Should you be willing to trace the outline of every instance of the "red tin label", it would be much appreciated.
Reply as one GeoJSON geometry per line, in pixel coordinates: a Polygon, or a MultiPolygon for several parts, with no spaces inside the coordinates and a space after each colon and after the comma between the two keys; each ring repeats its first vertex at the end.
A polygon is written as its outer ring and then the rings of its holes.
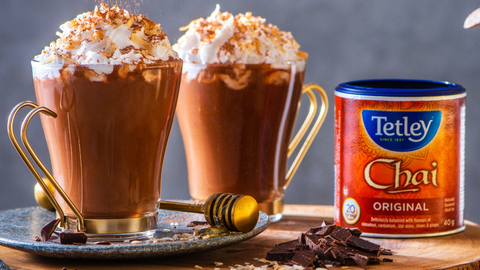
{"type": "Polygon", "coordinates": [[[356,227],[369,236],[401,237],[416,237],[447,234],[459,231],[464,228],[464,153],[465,121],[465,95],[419,98],[363,97],[337,93],[335,97],[335,179],[336,183],[335,206],[335,224],[347,227],[356,227]]]}

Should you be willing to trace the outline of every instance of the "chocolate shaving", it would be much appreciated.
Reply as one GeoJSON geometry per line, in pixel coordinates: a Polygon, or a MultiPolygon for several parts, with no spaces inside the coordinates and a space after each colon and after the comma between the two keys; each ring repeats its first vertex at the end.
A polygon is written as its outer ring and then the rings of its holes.
{"type": "MultiPolygon", "coordinates": [[[[295,264],[304,267],[323,267],[326,265],[340,266],[342,265],[359,266],[366,270],[367,265],[380,263],[379,255],[390,255],[393,253],[388,249],[382,249],[379,245],[360,238],[361,232],[357,229],[348,229],[332,224],[324,224],[320,227],[314,227],[301,234],[298,239],[278,244],[271,250],[267,254],[266,259],[289,265],[295,264]]],[[[383,260],[389,262],[394,260],[383,260]]]]}
{"type": "Polygon", "coordinates": [[[57,226],[60,222],[60,218],[53,220],[48,223],[44,226],[42,227],[41,232],[41,238],[42,242],[46,242],[51,236],[55,230],[57,226]]]}

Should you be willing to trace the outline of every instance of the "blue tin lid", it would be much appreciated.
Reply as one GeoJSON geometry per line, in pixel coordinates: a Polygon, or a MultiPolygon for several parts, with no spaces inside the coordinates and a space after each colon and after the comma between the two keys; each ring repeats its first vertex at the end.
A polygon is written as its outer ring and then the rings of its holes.
{"type": "Polygon", "coordinates": [[[340,93],[355,95],[378,96],[412,97],[431,96],[436,96],[455,95],[464,93],[467,91],[460,85],[445,81],[422,80],[402,79],[374,79],[370,80],[360,80],[343,83],[337,86],[335,90],[340,93]]]}

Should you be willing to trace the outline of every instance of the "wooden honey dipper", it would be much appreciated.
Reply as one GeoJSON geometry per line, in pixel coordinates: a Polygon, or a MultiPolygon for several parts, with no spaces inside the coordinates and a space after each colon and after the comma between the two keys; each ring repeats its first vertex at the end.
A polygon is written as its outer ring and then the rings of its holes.
{"type": "Polygon", "coordinates": [[[207,198],[204,204],[195,204],[179,202],[166,201],[160,200],[160,209],[167,210],[199,213],[203,213],[207,222],[212,226],[222,226],[226,228],[230,231],[247,232],[252,230],[258,222],[259,212],[257,201],[252,197],[248,195],[244,195],[227,193],[215,193],[207,198]]]}

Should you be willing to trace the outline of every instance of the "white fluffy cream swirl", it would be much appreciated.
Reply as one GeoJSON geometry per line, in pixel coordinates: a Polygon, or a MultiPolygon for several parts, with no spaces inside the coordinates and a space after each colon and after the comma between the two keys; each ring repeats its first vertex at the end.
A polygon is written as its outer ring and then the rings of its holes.
{"type": "MultiPolygon", "coordinates": [[[[74,19],[59,26],[62,32],[57,32],[59,38],[44,49],[39,55],[35,56],[34,60],[44,65],[71,64],[80,64],[91,65],[93,70],[96,64],[104,65],[127,64],[151,64],[161,61],[166,61],[179,58],[177,53],[173,49],[167,36],[161,29],[160,24],[156,24],[142,15],[134,15],[125,10],[115,6],[111,8],[102,3],[100,7],[96,6],[94,11],[81,14],[74,19]]],[[[104,67],[98,72],[108,73],[104,67]]]]}
{"type": "Polygon", "coordinates": [[[265,63],[269,64],[284,63],[288,61],[293,61],[306,60],[307,54],[299,50],[299,45],[295,40],[290,32],[281,31],[275,26],[271,24],[266,24],[264,18],[253,16],[251,12],[244,14],[239,14],[235,16],[228,12],[221,13],[218,4],[216,8],[213,12],[207,19],[200,18],[193,21],[185,27],[179,28],[186,33],[173,46],[174,50],[178,52],[181,58],[187,63],[207,64],[218,63],[227,64],[231,63],[254,64],[261,64],[265,63]]]}

